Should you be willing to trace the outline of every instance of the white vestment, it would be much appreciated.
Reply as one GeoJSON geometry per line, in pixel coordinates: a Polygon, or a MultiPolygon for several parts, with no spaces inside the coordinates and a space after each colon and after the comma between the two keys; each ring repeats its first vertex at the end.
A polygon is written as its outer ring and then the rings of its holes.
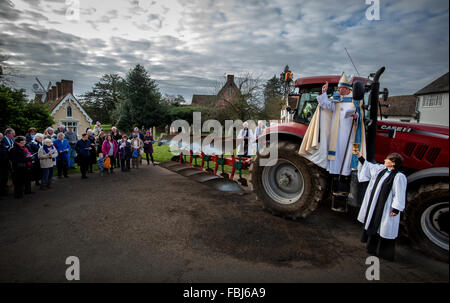
{"type": "MultiPolygon", "coordinates": [[[[327,170],[332,174],[339,174],[340,172],[347,144],[349,142],[344,164],[342,170],[342,175],[347,176],[351,174],[350,164],[352,155],[352,142],[354,142],[355,133],[355,129],[353,129],[350,141],[348,141],[349,134],[352,126],[353,120],[352,116],[356,111],[355,105],[351,102],[341,102],[339,120],[339,126],[336,147],[335,160],[328,160],[327,170]]],[[[333,127],[334,121],[336,114],[336,102],[329,99],[326,93],[323,93],[317,97],[319,105],[322,109],[329,110],[333,112],[332,118],[330,126],[333,127]]],[[[352,97],[352,94],[350,94],[344,97],[352,97]]],[[[332,131],[330,130],[330,136],[332,131]]],[[[327,148],[329,143],[328,141],[327,148]]]]}
{"type": "MultiPolygon", "coordinates": [[[[392,188],[386,201],[378,233],[382,237],[386,239],[395,239],[398,235],[400,219],[400,213],[396,216],[389,216],[393,209],[399,210],[400,212],[404,210],[405,206],[407,179],[405,175],[399,172],[398,172],[394,178],[392,188]]],[[[373,187],[379,173],[387,168],[383,165],[379,164],[373,164],[366,160],[358,172],[358,181],[363,182],[370,181],[367,188],[358,216],[358,221],[364,223],[367,211],[369,212],[364,229],[368,229],[382,185],[390,173],[385,173],[378,183],[371,205],[369,210],[368,209],[369,201],[373,187]]]]}
{"type": "MultiPolygon", "coordinates": [[[[249,127],[248,130],[248,153],[247,155],[249,156],[254,155],[254,150],[255,140],[253,132],[249,127]]],[[[238,146],[237,149],[237,155],[244,155],[244,145],[245,143],[243,139],[242,141],[238,146]]],[[[241,129],[237,137],[237,139],[242,139],[244,138],[244,129],[241,129]]]]}
{"type": "Polygon", "coordinates": [[[330,132],[332,115],[332,111],[322,108],[318,106],[313,116],[303,139],[299,152],[300,155],[314,163],[322,168],[326,169],[328,164],[328,144],[330,132]]]}

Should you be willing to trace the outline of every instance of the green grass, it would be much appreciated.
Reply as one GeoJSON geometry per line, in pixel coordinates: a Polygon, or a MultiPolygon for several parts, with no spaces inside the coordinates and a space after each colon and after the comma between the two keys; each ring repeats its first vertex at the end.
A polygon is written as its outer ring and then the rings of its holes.
{"type": "MultiPolygon", "coordinates": [[[[105,131],[111,131],[112,125],[110,124],[102,124],[101,126],[104,132],[105,131]]],[[[94,130],[95,124],[93,124],[92,126],[91,124],[91,129],[94,130]]]]}
{"type": "MultiPolygon", "coordinates": [[[[170,151],[170,146],[166,144],[159,146],[156,142],[153,146],[154,151],[153,156],[155,161],[158,162],[163,162],[170,161],[174,155],[177,155],[177,153],[173,154],[170,151]]],[[[232,167],[227,165],[224,166],[224,171],[228,173],[231,173],[232,169],[232,167]]],[[[216,168],[215,167],[215,162],[211,161],[209,161],[209,167],[212,169],[216,168]]],[[[201,159],[197,157],[197,165],[201,165],[201,159]]],[[[243,175],[244,174],[249,174],[248,170],[242,170],[243,175]]],[[[186,162],[190,162],[190,156],[186,156],[186,162]]],[[[219,164],[218,170],[219,174],[221,171],[221,167],[219,164]]],[[[204,169],[208,168],[207,167],[207,163],[204,163],[204,169]]],[[[236,170],[235,174],[238,175],[238,171],[236,170]]],[[[193,166],[194,164],[194,158],[193,160],[193,166]]],[[[231,156],[229,155],[224,155],[227,156],[231,156]]]]}
{"type": "MultiPolygon", "coordinates": [[[[156,142],[153,146],[154,154],[153,152],[154,162],[163,162],[170,161],[174,155],[178,155],[170,152],[170,146],[166,144],[159,146],[156,142]]],[[[68,174],[80,173],[80,169],[79,169],[78,164],[75,169],[70,169],[68,174]]],[[[223,170],[228,173],[231,173],[233,167],[225,165],[223,170]]],[[[209,160],[209,167],[213,170],[215,166],[215,162],[209,160]]],[[[94,171],[98,171],[98,167],[97,164],[94,164],[94,171]]],[[[201,159],[197,158],[197,165],[201,165],[201,159]]],[[[249,174],[248,170],[242,170],[242,174],[249,174]]],[[[218,168],[218,173],[222,172],[220,164],[218,168]]],[[[190,156],[186,156],[186,161],[189,162],[190,160],[190,156]]],[[[208,168],[207,167],[207,163],[204,164],[204,169],[208,168]]],[[[238,175],[238,171],[236,170],[235,174],[238,175]]],[[[143,157],[145,161],[145,154],[143,157]]],[[[192,161],[193,165],[194,165],[194,160],[192,161]]],[[[55,171],[56,174],[56,168],[55,171]]]]}

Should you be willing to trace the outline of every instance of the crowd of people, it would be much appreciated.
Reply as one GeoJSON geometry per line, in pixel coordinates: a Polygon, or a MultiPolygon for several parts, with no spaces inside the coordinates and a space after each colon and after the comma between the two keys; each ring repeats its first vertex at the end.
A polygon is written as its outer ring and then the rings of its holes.
{"type": "Polygon", "coordinates": [[[52,183],[55,166],[58,178],[69,178],[68,170],[79,166],[82,179],[87,179],[89,174],[94,174],[94,165],[97,164],[100,176],[114,173],[114,169],[119,169],[123,172],[128,172],[132,168],[140,168],[145,154],[148,165],[155,164],[153,156],[153,147],[154,139],[150,130],[145,131],[145,136],[136,126],[130,136],[123,134],[114,126],[109,133],[104,131],[100,122],[97,122],[93,130],[89,128],[78,137],[73,127],[66,127],[62,125],[55,130],[49,126],[42,134],[34,128],[30,128],[24,136],[16,135],[15,130],[9,126],[0,136],[0,196],[6,196],[8,192],[8,179],[10,175],[14,186],[14,198],[22,198],[24,194],[33,194],[32,187],[33,182],[42,191],[53,189],[52,183]]]}

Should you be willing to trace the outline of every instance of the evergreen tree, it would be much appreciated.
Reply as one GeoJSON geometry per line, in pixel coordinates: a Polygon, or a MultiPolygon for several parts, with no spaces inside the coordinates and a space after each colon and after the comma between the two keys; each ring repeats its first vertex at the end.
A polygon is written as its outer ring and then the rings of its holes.
{"type": "Polygon", "coordinates": [[[81,100],[83,107],[89,115],[94,121],[100,121],[103,123],[110,123],[115,122],[113,118],[113,114],[122,97],[121,92],[123,84],[123,79],[117,74],[104,74],[99,82],[95,83],[92,91],[88,92],[81,96],[81,100]]]}
{"type": "Polygon", "coordinates": [[[163,101],[156,82],[151,78],[143,66],[139,64],[127,73],[124,83],[123,89],[124,103],[122,106],[122,112],[119,117],[119,127],[124,130],[130,130],[134,126],[149,128],[153,126],[158,126],[164,123],[167,109],[163,101]]]}
{"type": "Polygon", "coordinates": [[[3,131],[8,126],[9,126],[15,129],[17,135],[24,135],[31,126],[42,132],[49,126],[53,125],[54,123],[53,117],[51,117],[49,108],[45,105],[28,101],[26,97],[24,89],[12,89],[4,85],[0,85],[0,103],[2,107],[0,111],[0,130],[3,131]]]}
{"type": "Polygon", "coordinates": [[[274,98],[278,98],[283,96],[283,85],[280,79],[278,78],[274,75],[272,78],[267,81],[264,87],[264,101],[266,107],[268,105],[267,104],[270,100],[274,98]]]}

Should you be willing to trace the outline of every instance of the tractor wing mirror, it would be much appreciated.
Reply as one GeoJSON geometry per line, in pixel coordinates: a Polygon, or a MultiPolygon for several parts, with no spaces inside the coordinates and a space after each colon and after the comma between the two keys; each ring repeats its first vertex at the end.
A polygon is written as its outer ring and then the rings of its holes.
{"type": "Polygon", "coordinates": [[[353,83],[353,99],[359,101],[363,99],[364,97],[365,90],[365,86],[363,82],[359,81],[357,81],[353,83]]]}
{"type": "Polygon", "coordinates": [[[382,93],[381,93],[383,98],[383,102],[384,101],[386,102],[388,98],[389,94],[389,92],[387,88],[384,88],[382,93]]]}

